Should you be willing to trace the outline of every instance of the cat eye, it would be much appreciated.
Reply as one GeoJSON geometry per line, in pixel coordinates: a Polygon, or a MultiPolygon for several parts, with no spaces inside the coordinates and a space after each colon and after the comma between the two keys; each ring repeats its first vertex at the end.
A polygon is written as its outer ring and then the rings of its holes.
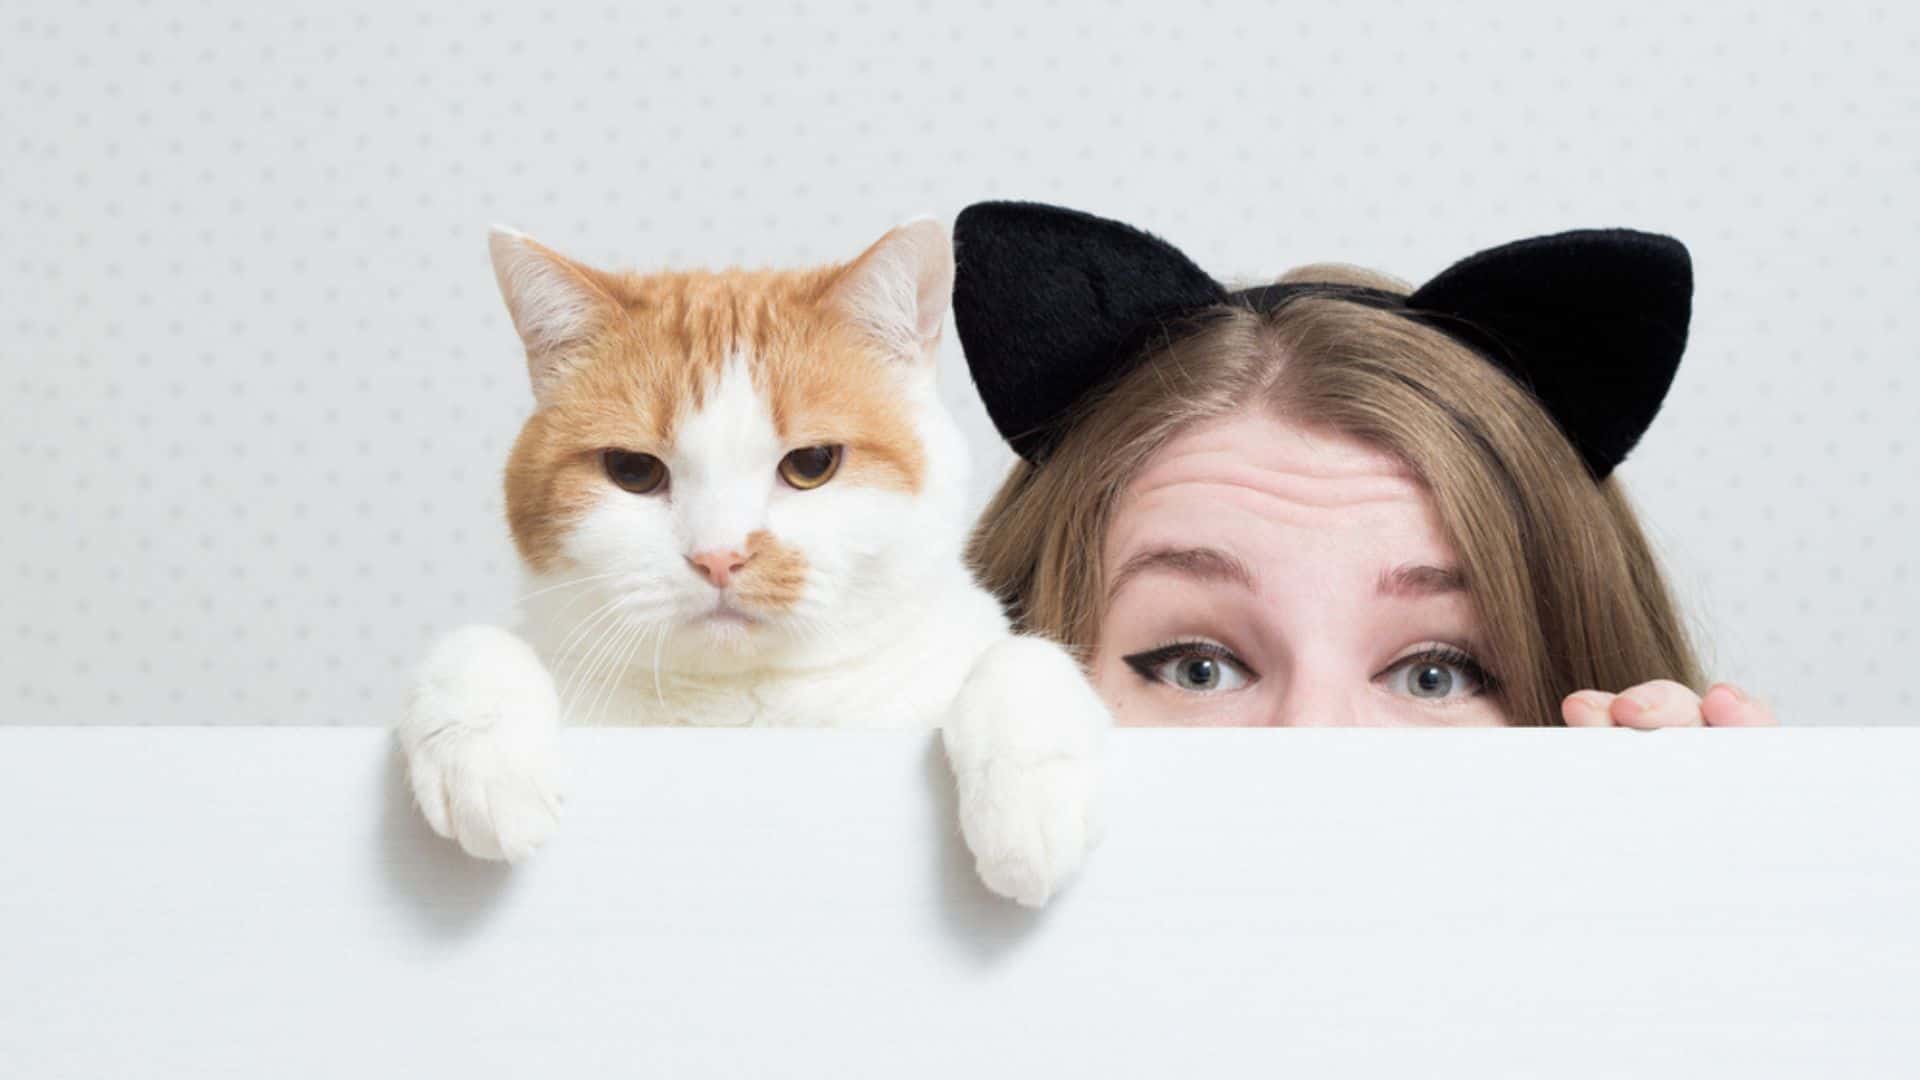
{"type": "Polygon", "coordinates": [[[652,454],[614,449],[602,451],[603,468],[610,480],[623,489],[634,494],[654,494],[665,488],[668,478],[668,471],[664,462],[652,454]]]}
{"type": "Polygon", "coordinates": [[[787,454],[781,461],[778,468],[779,475],[787,483],[796,489],[807,490],[821,486],[834,475],[841,461],[843,449],[840,445],[809,447],[795,450],[787,454]]]}

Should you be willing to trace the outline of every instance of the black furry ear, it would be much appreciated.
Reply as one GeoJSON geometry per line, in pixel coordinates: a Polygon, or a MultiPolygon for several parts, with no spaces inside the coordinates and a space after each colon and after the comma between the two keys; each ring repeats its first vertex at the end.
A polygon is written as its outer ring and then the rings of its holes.
{"type": "Polygon", "coordinates": [[[1658,411],[1675,374],[1688,336],[1693,284],[1690,256],[1684,245],[1669,237],[1627,230],[1585,230],[1520,241],[1476,254],[1445,270],[1406,300],[1409,314],[1473,345],[1535,394],[1585,460],[1595,479],[1604,479],[1635,445],[1658,411]]]}
{"type": "Polygon", "coordinates": [[[989,202],[966,207],[955,220],[956,275],[953,302],[955,324],[972,376],[995,426],[1018,454],[1031,461],[1042,461],[1064,431],[1064,419],[1085,395],[1118,375],[1152,333],[1166,322],[1222,301],[1226,292],[1178,250],[1141,230],[1080,212],[1035,203],[989,202]]]}

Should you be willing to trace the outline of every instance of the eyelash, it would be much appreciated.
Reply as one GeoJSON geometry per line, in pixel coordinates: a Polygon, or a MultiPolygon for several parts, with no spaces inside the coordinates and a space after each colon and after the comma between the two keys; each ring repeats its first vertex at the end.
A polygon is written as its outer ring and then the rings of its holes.
{"type": "MultiPolygon", "coordinates": [[[[1202,639],[1173,641],[1146,651],[1122,657],[1123,661],[1143,680],[1153,685],[1169,685],[1155,673],[1170,660],[1205,657],[1233,665],[1248,675],[1251,681],[1257,681],[1260,675],[1229,649],[1215,642],[1202,639]]],[[[1501,690],[1498,678],[1472,655],[1457,647],[1443,643],[1430,643],[1411,653],[1399,656],[1374,677],[1379,677],[1410,664],[1428,663],[1455,667],[1470,676],[1478,688],[1472,696],[1495,695],[1501,690]]]]}
{"type": "Polygon", "coordinates": [[[1423,646],[1415,652],[1398,658],[1379,674],[1383,675],[1409,664],[1428,663],[1453,666],[1468,674],[1475,682],[1478,688],[1473,696],[1497,695],[1501,686],[1498,678],[1472,655],[1457,647],[1442,643],[1432,643],[1423,646]]]}
{"type": "Polygon", "coordinates": [[[1210,658],[1236,666],[1254,679],[1259,678],[1256,672],[1229,649],[1215,642],[1202,639],[1173,641],[1143,652],[1122,657],[1123,661],[1143,680],[1156,685],[1169,685],[1155,673],[1170,660],[1200,657],[1210,658]]]}

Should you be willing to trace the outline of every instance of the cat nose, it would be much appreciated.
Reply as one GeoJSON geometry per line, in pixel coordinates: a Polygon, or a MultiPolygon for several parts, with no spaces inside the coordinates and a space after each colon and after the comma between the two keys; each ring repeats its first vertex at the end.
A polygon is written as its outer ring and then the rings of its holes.
{"type": "Polygon", "coordinates": [[[721,549],[694,553],[685,557],[691,566],[717,588],[726,588],[732,575],[740,570],[747,562],[749,557],[733,549],[721,549]]]}

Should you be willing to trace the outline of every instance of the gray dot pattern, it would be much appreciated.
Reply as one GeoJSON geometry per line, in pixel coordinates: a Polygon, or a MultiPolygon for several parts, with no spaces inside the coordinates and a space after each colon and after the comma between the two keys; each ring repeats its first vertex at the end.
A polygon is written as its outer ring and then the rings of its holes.
{"type": "MultiPolygon", "coordinates": [[[[0,723],[371,724],[393,717],[408,667],[436,631],[504,615],[516,586],[498,472],[529,399],[520,357],[484,258],[484,226],[505,221],[589,260],[628,265],[801,264],[849,255],[899,219],[995,196],[1060,201],[1152,227],[1222,274],[1247,279],[1330,258],[1420,279],[1466,252],[1532,233],[1614,223],[1674,232],[1693,246],[1700,283],[1693,345],[1664,416],[1623,472],[1707,642],[1710,669],[1775,699],[1790,723],[1908,723],[1917,701],[1906,676],[1920,601],[1915,288],[1920,272],[1920,8],[1890,4],[1758,6],[1732,12],[1657,5],[1159,3],[827,3],[622,5],[345,3],[297,11],[234,2],[77,1],[0,7],[0,723]]],[[[944,383],[979,449],[977,499],[1006,463],[949,343],[944,383]]]]}

